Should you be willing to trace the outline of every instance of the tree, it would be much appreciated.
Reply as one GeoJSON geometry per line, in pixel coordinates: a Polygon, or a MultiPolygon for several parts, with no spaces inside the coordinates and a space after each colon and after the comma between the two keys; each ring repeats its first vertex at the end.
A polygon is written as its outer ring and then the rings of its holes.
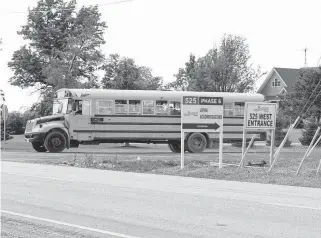
{"type": "Polygon", "coordinates": [[[294,120],[302,110],[305,104],[308,103],[309,110],[302,115],[302,118],[305,119],[313,118],[319,121],[321,117],[321,96],[320,91],[321,87],[320,86],[316,92],[315,90],[317,85],[321,80],[321,67],[319,68],[303,68],[299,70],[299,74],[297,82],[294,85],[292,89],[293,92],[285,95],[280,96],[281,99],[280,104],[280,108],[284,113],[284,114],[293,118],[294,120]],[[315,91],[313,95],[310,94],[315,91]],[[315,101],[312,103],[313,99],[315,101]]]}
{"type": "MultiPolygon", "coordinates": [[[[316,132],[318,127],[320,126],[316,120],[310,119],[311,120],[307,120],[302,131],[302,135],[299,139],[300,143],[304,146],[309,146],[316,132]]],[[[321,135],[321,133],[319,133],[317,137],[317,140],[321,135]]],[[[317,144],[319,145],[317,146],[321,146],[321,142],[317,144]]]]}
{"type": "Polygon", "coordinates": [[[286,115],[294,120],[299,114],[304,122],[302,133],[302,137],[299,139],[302,145],[309,145],[316,131],[319,122],[321,118],[321,96],[320,91],[321,87],[317,88],[317,84],[321,81],[321,67],[319,68],[303,68],[299,70],[299,74],[298,81],[294,84],[293,88],[293,92],[286,95],[279,96],[281,99],[280,104],[280,108],[284,113],[286,115]],[[300,115],[303,109],[306,104],[307,104],[304,114],[300,115]]]}
{"type": "Polygon", "coordinates": [[[15,135],[19,135],[24,133],[24,123],[22,115],[20,112],[12,111],[14,112],[12,112],[8,114],[7,127],[9,133],[15,135]]]}
{"type": "Polygon", "coordinates": [[[123,57],[121,57],[117,54],[111,54],[107,60],[102,68],[105,72],[102,82],[103,88],[112,89],[142,90],[157,90],[161,88],[162,84],[162,78],[153,76],[151,71],[148,67],[136,65],[134,59],[123,57]]]}
{"type": "Polygon", "coordinates": [[[206,55],[197,59],[191,54],[187,63],[185,63],[185,68],[180,68],[178,74],[175,75],[176,80],[165,87],[168,89],[198,91],[227,92],[247,92],[252,90],[255,80],[259,78],[260,73],[260,69],[255,70],[249,62],[250,58],[249,48],[244,37],[229,35],[224,35],[221,41],[220,47],[215,47],[209,51],[206,55]]]}
{"type": "Polygon", "coordinates": [[[31,106],[30,111],[35,112],[35,116],[37,117],[41,117],[51,115],[52,113],[54,97],[54,92],[51,90],[47,90],[49,91],[45,91],[42,95],[42,99],[40,101],[35,103],[31,106]]]}
{"type": "Polygon", "coordinates": [[[25,88],[36,86],[40,86],[40,91],[43,92],[48,88],[56,89],[64,87],[97,87],[97,77],[95,73],[103,61],[104,57],[100,50],[100,46],[105,43],[103,36],[106,27],[105,23],[100,20],[100,14],[97,6],[82,7],[78,12],[75,9],[76,5],[76,1],[65,2],[64,0],[40,0],[34,9],[29,10],[27,22],[18,33],[26,40],[28,40],[28,44],[22,46],[19,50],[15,51],[11,60],[7,65],[13,70],[14,76],[8,81],[13,85],[25,88]]]}
{"type": "MultiPolygon", "coordinates": [[[[105,72],[102,82],[103,88],[110,89],[133,90],[158,90],[162,89],[162,78],[153,76],[151,71],[148,67],[136,65],[135,61],[131,58],[121,57],[117,54],[111,54],[107,60],[102,68],[105,72]]],[[[128,147],[130,143],[126,142],[124,146],[128,147]]]]}

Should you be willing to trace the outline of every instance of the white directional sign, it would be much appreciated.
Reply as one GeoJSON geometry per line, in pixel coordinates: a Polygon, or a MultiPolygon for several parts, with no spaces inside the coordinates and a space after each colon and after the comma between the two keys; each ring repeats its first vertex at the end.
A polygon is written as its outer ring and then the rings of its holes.
{"type": "Polygon", "coordinates": [[[254,103],[250,102],[252,103],[246,103],[245,106],[245,129],[275,129],[276,119],[276,104],[272,103],[254,103]]]}
{"type": "Polygon", "coordinates": [[[219,168],[222,168],[223,154],[223,97],[209,97],[187,96],[182,96],[181,131],[181,169],[185,168],[184,167],[184,154],[185,148],[184,144],[185,136],[185,132],[219,132],[219,168]]]}
{"type": "Polygon", "coordinates": [[[186,132],[221,132],[223,129],[223,97],[206,97],[188,96],[184,96],[182,104],[183,108],[182,121],[182,129],[186,132]]]}

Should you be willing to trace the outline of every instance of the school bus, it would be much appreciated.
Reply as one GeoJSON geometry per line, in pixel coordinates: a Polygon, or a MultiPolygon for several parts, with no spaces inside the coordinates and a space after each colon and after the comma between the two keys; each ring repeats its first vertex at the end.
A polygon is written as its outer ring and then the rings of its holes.
{"type": "MultiPolygon", "coordinates": [[[[80,144],[85,145],[105,143],[141,143],[168,144],[171,151],[180,153],[181,114],[181,96],[187,96],[222,97],[224,105],[223,128],[224,135],[223,139],[224,143],[241,142],[242,138],[244,118],[244,108],[245,102],[264,102],[264,96],[256,93],[197,92],[175,91],[116,90],[104,89],[70,89],[64,88],[56,91],[53,106],[53,115],[34,119],[27,122],[25,133],[25,140],[31,143],[34,149],[39,152],[47,152],[57,153],[70,148],[77,148],[80,144]]],[[[186,151],[193,153],[200,153],[206,148],[211,148],[218,139],[218,133],[185,133],[186,151]]],[[[253,133],[256,134],[256,140],[265,140],[265,132],[259,131],[252,131],[247,133],[247,141],[251,138],[253,133]]]]}

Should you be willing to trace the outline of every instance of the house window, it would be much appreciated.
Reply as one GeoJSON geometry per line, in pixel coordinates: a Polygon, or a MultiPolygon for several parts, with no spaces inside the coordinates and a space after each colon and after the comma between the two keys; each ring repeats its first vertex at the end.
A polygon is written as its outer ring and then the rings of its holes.
{"type": "Polygon", "coordinates": [[[279,79],[275,78],[272,82],[272,87],[280,87],[281,85],[281,83],[279,79]]]}

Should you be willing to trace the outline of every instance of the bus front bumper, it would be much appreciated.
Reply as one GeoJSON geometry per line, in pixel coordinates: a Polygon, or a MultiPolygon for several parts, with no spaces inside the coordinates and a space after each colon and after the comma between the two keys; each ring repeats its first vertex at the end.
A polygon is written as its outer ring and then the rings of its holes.
{"type": "Polygon", "coordinates": [[[39,133],[27,133],[23,134],[25,135],[25,141],[28,142],[43,142],[45,137],[46,133],[42,132],[37,132],[39,133]]]}

